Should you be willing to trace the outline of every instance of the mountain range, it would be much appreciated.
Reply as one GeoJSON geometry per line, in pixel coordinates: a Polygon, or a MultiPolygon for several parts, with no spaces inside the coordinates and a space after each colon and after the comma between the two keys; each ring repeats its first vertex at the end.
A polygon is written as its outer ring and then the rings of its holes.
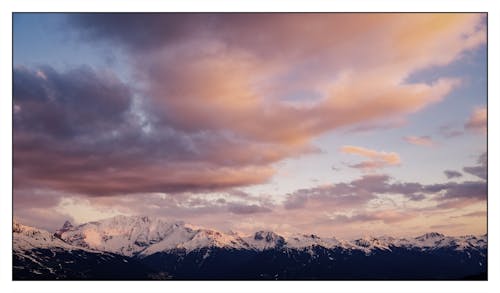
{"type": "Polygon", "coordinates": [[[13,222],[13,279],[119,280],[130,279],[139,280],[162,279],[202,280],[206,279],[225,280],[264,280],[271,279],[288,280],[425,280],[486,279],[487,265],[487,235],[454,237],[432,232],[414,238],[378,237],[369,236],[349,241],[309,234],[298,234],[285,237],[272,231],[258,231],[250,235],[245,235],[235,232],[226,233],[189,224],[179,221],[170,221],[142,216],[117,216],[112,218],[74,226],[68,221],[54,233],[13,222]]]}

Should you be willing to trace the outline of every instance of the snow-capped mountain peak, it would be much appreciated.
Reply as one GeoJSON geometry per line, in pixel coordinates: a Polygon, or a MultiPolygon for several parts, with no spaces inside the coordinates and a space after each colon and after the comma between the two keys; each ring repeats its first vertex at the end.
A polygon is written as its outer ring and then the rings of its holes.
{"type": "Polygon", "coordinates": [[[256,232],[254,235],[254,240],[260,241],[262,240],[269,243],[272,242],[274,242],[283,239],[281,236],[271,231],[261,231],[263,230],[256,232]]]}
{"type": "Polygon", "coordinates": [[[236,235],[225,234],[214,230],[199,228],[195,226],[186,224],[181,221],[175,221],[171,222],[149,217],[137,217],[117,216],[112,218],[100,221],[92,222],[67,229],[60,229],[61,232],[59,236],[65,241],[73,245],[131,256],[139,254],[144,255],[152,254],[158,252],[176,249],[182,249],[189,251],[204,247],[216,247],[245,248],[249,245],[236,235]]]}
{"type": "Polygon", "coordinates": [[[74,227],[70,221],[66,220],[61,228],[55,232],[55,235],[60,238],[61,234],[74,228],[74,227]]]}
{"type": "Polygon", "coordinates": [[[255,234],[242,238],[248,245],[250,247],[257,250],[262,250],[275,248],[279,248],[284,246],[286,242],[283,236],[279,235],[272,231],[267,231],[262,230],[255,232],[255,234]]]}
{"type": "Polygon", "coordinates": [[[286,247],[294,249],[299,249],[310,248],[314,246],[321,246],[326,248],[330,248],[343,245],[334,237],[330,238],[323,238],[317,235],[313,234],[296,234],[291,236],[286,239],[286,247]]]}
{"type": "Polygon", "coordinates": [[[415,238],[418,240],[424,241],[428,239],[440,239],[445,237],[446,236],[442,234],[437,232],[429,232],[415,238]]]}
{"type": "Polygon", "coordinates": [[[184,222],[170,222],[155,218],[134,216],[130,217],[120,215],[112,218],[99,221],[91,222],[74,227],[65,231],[60,234],[61,239],[73,245],[111,252],[130,256],[138,253],[151,245],[159,242],[163,240],[175,230],[182,226],[184,222]]]}
{"type": "Polygon", "coordinates": [[[229,248],[236,249],[247,248],[248,244],[239,237],[235,235],[231,235],[219,232],[214,230],[205,229],[201,229],[196,231],[196,233],[190,240],[183,243],[178,246],[189,251],[197,249],[201,247],[212,247],[229,248]]]}
{"type": "MultiPolygon", "coordinates": [[[[46,232],[44,237],[49,240],[60,238],[60,245],[68,245],[76,247],[119,254],[127,256],[146,256],[160,252],[165,252],[175,250],[183,250],[187,252],[204,248],[247,249],[253,250],[282,249],[307,249],[318,246],[330,249],[337,248],[345,250],[360,250],[366,253],[370,253],[374,250],[391,250],[398,247],[408,249],[436,249],[444,247],[450,247],[456,250],[470,248],[486,248],[486,236],[473,236],[451,237],[435,232],[427,233],[414,238],[397,238],[389,236],[376,237],[367,236],[350,241],[338,240],[334,237],[324,238],[314,234],[296,234],[286,237],[280,235],[272,231],[261,230],[247,236],[234,232],[225,233],[188,224],[181,221],[168,221],[151,217],[135,216],[117,216],[112,218],[88,223],[76,226],[67,221],[54,235],[46,232]]],[[[14,230],[25,231],[15,226],[14,230]]]]}
{"type": "Polygon", "coordinates": [[[378,249],[383,250],[391,250],[389,246],[394,245],[394,242],[389,239],[379,238],[371,236],[366,236],[361,238],[360,238],[353,241],[353,244],[359,247],[364,250],[378,249]]]}
{"type": "Polygon", "coordinates": [[[14,251],[20,251],[29,250],[37,248],[60,248],[69,250],[76,249],[76,247],[66,243],[57,237],[53,234],[45,230],[40,229],[14,222],[13,225],[13,247],[14,251]]]}

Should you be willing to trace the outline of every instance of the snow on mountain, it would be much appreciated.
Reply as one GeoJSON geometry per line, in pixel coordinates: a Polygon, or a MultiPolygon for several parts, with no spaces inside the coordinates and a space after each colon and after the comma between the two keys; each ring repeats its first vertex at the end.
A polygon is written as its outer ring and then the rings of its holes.
{"type": "Polygon", "coordinates": [[[432,232],[421,235],[415,238],[416,242],[416,246],[423,247],[434,247],[442,243],[446,238],[444,235],[436,232],[432,232]]]}
{"type": "MultiPolygon", "coordinates": [[[[372,243],[368,247],[383,249],[390,249],[390,247],[413,248],[425,250],[430,250],[442,248],[452,248],[456,250],[463,250],[469,248],[483,249],[487,247],[487,235],[479,236],[473,236],[473,235],[453,237],[454,236],[446,236],[440,233],[434,232],[430,232],[414,238],[397,238],[386,236],[375,238],[372,237],[372,243]]],[[[354,243],[363,244],[363,241],[359,241],[355,240],[354,243]]]]}
{"type": "Polygon", "coordinates": [[[389,236],[374,237],[367,236],[350,241],[338,240],[334,237],[328,238],[323,238],[313,234],[296,234],[286,238],[272,231],[258,231],[249,236],[242,236],[237,233],[225,233],[192,225],[179,221],[168,221],[148,217],[130,216],[117,216],[112,218],[84,224],[75,227],[67,221],[55,234],[68,244],[79,247],[131,256],[138,255],[143,257],[159,252],[164,252],[174,250],[183,250],[187,252],[202,248],[211,247],[234,249],[264,250],[269,249],[306,249],[315,246],[321,246],[328,249],[337,248],[347,250],[359,250],[369,253],[373,250],[385,250],[389,251],[393,248],[421,249],[425,250],[442,248],[446,247],[461,250],[471,248],[481,249],[487,246],[486,236],[471,236],[453,237],[434,232],[429,233],[413,238],[397,238],[389,236]]]}
{"type": "Polygon", "coordinates": [[[248,236],[241,238],[248,244],[251,249],[257,250],[261,250],[277,248],[283,247],[285,245],[285,241],[284,237],[275,233],[271,231],[264,231],[260,230],[262,231],[258,231],[253,235],[248,236]]]}
{"type": "Polygon", "coordinates": [[[177,223],[170,226],[162,240],[154,243],[140,252],[141,255],[149,255],[158,252],[166,251],[178,248],[181,243],[188,241],[194,237],[196,233],[192,228],[183,225],[179,223],[177,223]]]}
{"type": "Polygon", "coordinates": [[[312,272],[314,278],[326,279],[345,278],[344,269],[353,274],[361,272],[360,279],[384,276],[407,279],[414,275],[405,275],[410,266],[420,276],[423,271],[431,277],[438,273],[446,272],[443,278],[459,278],[484,272],[486,261],[487,235],[454,237],[432,232],[413,238],[377,237],[367,236],[349,241],[323,237],[312,234],[298,234],[284,237],[272,231],[258,231],[248,237],[234,232],[224,233],[175,221],[167,221],[145,217],[119,217],[74,226],[68,221],[55,234],[14,222],[13,227],[14,279],[93,279],[150,279],[157,275],[164,279],[164,273],[182,279],[186,278],[186,272],[193,272],[192,278],[211,276],[247,276],[253,270],[260,273],[254,278],[275,278],[283,264],[288,264],[295,269],[286,272],[286,278],[302,278],[312,272]],[[391,263],[383,275],[379,275],[378,265],[381,257],[391,263]],[[332,272],[343,272],[334,278],[330,270],[333,261],[338,269],[332,272]],[[402,276],[394,265],[402,267],[402,276]],[[377,267],[376,275],[369,269],[377,267]],[[434,264],[436,257],[440,259],[439,264],[434,264]],[[361,252],[367,258],[359,258],[361,252]],[[291,272],[297,275],[287,275],[291,272]],[[351,259],[357,263],[352,264],[351,259]]]}
{"type": "Polygon", "coordinates": [[[327,248],[331,248],[342,245],[342,243],[338,241],[335,237],[329,238],[322,238],[314,234],[296,234],[291,236],[286,239],[286,247],[294,249],[302,249],[311,247],[316,246],[321,246],[327,248]]]}
{"type": "Polygon", "coordinates": [[[39,248],[47,249],[54,248],[60,248],[68,250],[79,249],[71,245],[66,243],[49,232],[47,231],[28,226],[15,222],[13,224],[13,250],[19,252],[39,248]]]}
{"type": "Polygon", "coordinates": [[[486,248],[487,242],[486,235],[480,236],[478,237],[470,235],[466,236],[453,237],[434,232],[430,232],[413,239],[412,246],[421,248],[426,249],[435,249],[449,247],[455,248],[457,250],[462,250],[466,248],[486,248]]]}
{"type": "Polygon", "coordinates": [[[100,221],[87,223],[76,227],[70,227],[65,224],[57,233],[63,240],[73,245],[130,256],[139,254],[143,256],[152,254],[158,252],[176,249],[182,249],[189,251],[204,247],[222,247],[239,249],[248,248],[248,244],[239,237],[235,235],[229,235],[213,230],[205,229],[183,223],[179,221],[175,222],[169,222],[159,219],[147,217],[136,217],[117,216],[112,218],[100,221]]]}
{"type": "Polygon", "coordinates": [[[237,249],[241,249],[248,248],[248,244],[239,237],[232,235],[225,234],[217,231],[202,229],[197,231],[193,238],[181,244],[181,247],[187,250],[192,250],[196,249],[200,247],[221,247],[237,249]]]}
{"type": "Polygon", "coordinates": [[[141,252],[140,255],[143,256],[150,255],[159,252],[180,249],[184,250],[187,252],[206,247],[214,247],[236,249],[249,249],[248,244],[236,235],[225,234],[218,231],[199,228],[194,230],[189,226],[178,226],[173,229],[171,234],[170,234],[161,241],[150,246],[141,252]]]}
{"type": "Polygon", "coordinates": [[[61,239],[73,245],[130,256],[135,255],[151,245],[160,242],[168,236],[178,236],[182,238],[179,241],[186,240],[182,237],[189,237],[189,231],[186,233],[173,233],[177,228],[182,226],[183,222],[167,222],[160,219],[154,219],[147,217],[137,217],[117,216],[112,218],[94,222],[91,222],[74,227],[60,234],[61,239]]]}
{"type": "Polygon", "coordinates": [[[366,251],[364,252],[368,252],[373,249],[386,250],[391,250],[390,246],[393,245],[395,246],[393,241],[390,240],[392,239],[384,238],[378,238],[370,236],[365,236],[365,237],[353,240],[353,244],[355,245],[360,249],[366,251]]]}
{"type": "Polygon", "coordinates": [[[74,227],[71,222],[67,220],[60,229],[55,232],[55,235],[60,238],[60,236],[61,234],[74,228],[74,227]]]}

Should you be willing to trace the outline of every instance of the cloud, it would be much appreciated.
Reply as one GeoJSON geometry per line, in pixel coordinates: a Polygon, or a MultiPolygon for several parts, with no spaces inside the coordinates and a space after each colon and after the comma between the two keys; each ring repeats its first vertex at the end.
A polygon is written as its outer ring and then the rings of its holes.
{"type": "Polygon", "coordinates": [[[309,197],[305,189],[291,194],[287,196],[287,197],[283,204],[284,208],[290,210],[295,209],[299,209],[305,207],[309,199],[309,197]]]}
{"type": "Polygon", "coordinates": [[[369,201],[376,198],[376,193],[385,192],[389,178],[387,175],[365,175],[359,179],[346,183],[340,183],[333,185],[327,185],[304,189],[300,189],[292,193],[288,194],[283,204],[285,209],[295,209],[317,207],[323,208],[327,206],[338,208],[349,208],[356,207],[360,208],[369,201]]]}
{"type": "Polygon", "coordinates": [[[482,154],[481,154],[477,162],[480,165],[474,166],[468,166],[463,168],[463,171],[467,173],[471,174],[485,180],[487,180],[488,171],[487,162],[488,161],[487,157],[487,153],[486,152],[482,154]]]}
{"type": "Polygon", "coordinates": [[[413,212],[406,211],[406,212],[394,210],[380,210],[382,211],[377,211],[354,214],[349,216],[340,214],[335,216],[331,219],[331,223],[340,224],[345,224],[373,222],[380,221],[386,224],[391,224],[409,220],[417,216],[417,213],[413,212]]]}
{"type": "Polygon", "coordinates": [[[24,209],[28,209],[34,207],[45,209],[47,209],[58,205],[63,195],[59,192],[48,190],[26,189],[17,189],[13,198],[13,205],[15,210],[24,209]]]}
{"type": "Polygon", "coordinates": [[[453,127],[448,125],[444,125],[439,128],[439,134],[446,138],[449,138],[456,137],[464,134],[463,130],[454,129],[453,127]]]}
{"type": "Polygon", "coordinates": [[[453,217],[452,218],[470,217],[485,217],[487,216],[487,212],[485,211],[474,211],[476,212],[472,212],[468,213],[453,217]]]}
{"type": "Polygon", "coordinates": [[[430,136],[405,136],[403,139],[408,143],[416,145],[429,147],[435,145],[435,144],[431,138],[430,136]]]}
{"type": "Polygon", "coordinates": [[[432,225],[428,228],[433,229],[437,229],[441,230],[444,229],[448,229],[458,227],[462,227],[463,225],[464,224],[456,223],[453,223],[449,224],[440,224],[432,225]]]}
{"type": "Polygon", "coordinates": [[[445,170],[444,173],[448,179],[457,178],[462,177],[462,173],[461,173],[457,171],[449,170],[445,170]]]}
{"type": "Polygon", "coordinates": [[[14,69],[14,108],[18,109],[14,114],[14,185],[16,189],[34,187],[98,196],[129,193],[154,192],[199,191],[230,188],[266,182],[275,173],[270,164],[287,157],[317,151],[313,147],[301,145],[292,146],[246,141],[218,132],[185,133],[167,126],[146,131],[133,106],[132,91],[111,73],[98,71],[85,67],[59,72],[48,66],[35,70],[20,67],[14,69]]]}
{"type": "Polygon", "coordinates": [[[466,123],[465,126],[466,129],[471,130],[478,131],[484,134],[486,134],[487,130],[487,111],[486,107],[479,107],[481,108],[476,108],[473,112],[471,116],[466,123]]]}
{"type": "MultiPolygon", "coordinates": [[[[93,202],[129,200],[132,195],[144,202],[145,195],[164,193],[182,201],[184,192],[196,192],[203,195],[269,182],[276,172],[274,164],[285,159],[318,152],[312,143],[316,137],[342,128],[375,125],[388,119],[402,119],[443,99],[462,83],[459,79],[440,76],[429,83],[408,83],[406,78],[415,71],[434,66],[446,65],[461,58],[463,54],[486,43],[485,15],[474,14],[181,14],[67,14],[68,24],[85,43],[104,45],[124,52],[125,59],[115,61],[131,70],[130,79],[122,80],[111,71],[83,66],[60,71],[46,65],[38,68],[16,67],[13,73],[13,121],[14,197],[27,201],[22,192],[29,190],[48,190],[79,197],[91,197],[93,202]]],[[[406,194],[417,201],[423,192],[410,183],[390,184],[385,177],[364,177],[358,181],[297,191],[286,202],[288,209],[326,203],[340,207],[361,205],[392,188],[415,190],[406,194]]],[[[350,146],[346,150],[367,159],[353,167],[371,169],[400,164],[399,155],[350,146]]],[[[188,210],[224,212],[237,216],[269,206],[250,201],[239,207],[229,202],[217,204],[174,206],[180,215],[188,210]]],[[[149,211],[161,214],[166,210],[153,208],[149,211]]],[[[161,205],[154,199],[150,206],[161,205]]]]}
{"type": "Polygon", "coordinates": [[[96,71],[89,67],[84,66],[60,73],[49,66],[45,66],[40,69],[34,70],[24,67],[15,67],[13,73],[13,98],[16,111],[14,118],[15,135],[30,131],[60,139],[91,135],[92,136],[110,134],[118,126],[126,123],[126,115],[131,106],[132,94],[129,88],[116,77],[113,73],[105,71],[96,71]]]}
{"type": "MultiPolygon", "coordinates": [[[[421,55],[421,60],[412,60],[408,62],[448,62],[453,59],[463,50],[473,48],[485,42],[485,32],[484,15],[478,14],[370,14],[252,14],[244,13],[222,14],[213,13],[181,14],[172,13],[164,14],[137,14],[73,14],[68,17],[68,24],[80,32],[85,41],[94,40],[109,42],[122,46],[135,53],[155,50],[167,46],[171,46],[194,39],[222,39],[233,47],[244,48],[251,48],[263,57],[274,58],[288,58],[300,56],[328,49],[335,45],[337,52],[354,54],[355,57],[364,57],[363,53],[370,50],[361,47],[355,52],[348,51],[357,44],[357,40],[351,40],[347,37],[375,35],[370,44],[381,50],[377,51],[381,58],[398,58],[407,59],[415,55],[421,55]],[[439,46],[432,41],[440,39],[447,41],[439,46]],[[337,42],[346,39],[350,40],[341,46],[337,42]],[[436,54],[432,56],[423,55],[430,50],[436,54]],[[324,38],[327,31],[333,31],[329,38],[324,38]],[[309,23],[305,28],[301,23],[309,23]],[[396,51],[399,55],[391,56],[396,51]],[[255,38],[258,32],[260,38],[255,38]]],[[[350,64],[351,59],[344,62],[350,64]]]]}
{"type": "Polygon", "coordinates": [[[358,133],[366,133],[390,129],[399,128],[405,125],[407,125],[408,122],[405,120],[400,118],[398,119],[397,117],[386,121],[380,121],[368,123],[363,123],[356,125],[349,129],[347,129],[347,132],[358,133]]]}
{"type": "Polygon", "coordinates": [[[354,146],[350,146],[349,145],[341,147],[340,151],[344,153],[357,155],[370,159],[357,164],[351,165],[352,168],[369,169],[367,170],[373,169],[380,168],[392,165],[399,165],[401,162],[400,158],[398,154],[394,152],[381,152],[365,148],[354,146]]]}
{"type": "Polygon", "coordinates": [[[64,222],[68,220],[71,222],[76,223],[72,216],[66,213],[62,213],[58,212],[53,209],[48,209],[40,208],[32,207],[34,208],[16,210],[14,215],[14,219],[19,222],[26,225],[35,227],[49,231],[54,232],[61,227],[64,222]]]}
{"type": "Polygon", "coordinates": [[[453,15],[437,14],[400,16],[392,14],[381,15],[285,14],[164,14],[94,15],[77,14],[69,17],[69,23],[87,39],[109,42],[126,48],[132,56],[142,56],[135,60],[136,75],[146,84],[145,95],[152,98],[147,103],[157,119],[175,128],[190,132],[204,130],[225,129],[245,139],[288,144],[308,141],[313,137],[336,128],[416,112],[431,103],[438,102],[460,83],[456,80],[441,78],[430,84],[408,84],[397,82],[416,69],[437,64],[446,64],[459,57],[462,51],[473,49],[486,41],[482,15],[453,15]],[[316,101],[303,106],[291,105],[283,101],[306,92],[308,102],[312,96],[320,96],[316,101]],[[353,35],[359,36],[354,40],[362,40],[367,36],[379,50],[369,50],[361,41],[343,42],[343,46],[337,45],[344,39],[353,35]],[[308,22],[307,29],[296,24],[308,22]]]}
{"type": "Polygon", "coordinates": [[[487,194],[487,185],[485,182],[477,181],[467,181],[459,183],[450,182],[441,186],[441,190],[445,192],[438,198],[442,200],[451,199],[459,199],[463,198],[470,199],[475,199],[481,201],[486,200],[487,194]]]}
{"type": "Polygon", "coordinates": [[[103,14],[99,13],[89,13],[81,14],[77,13],[68,16],[67,20],[69,25],[77,29],[81,33],[81,38],[85,41],[91,41],[95,39],[100,39],[108,42],[117,43],[132,51],[144,51],[153,50],[184,39],[200,35],[200,28],[213,29],[210,20],[214,14],[154,13],[145,14],[137,13],[128,14],[114,13],[103,14]]]}
{"type": "Polygon", "coordinates": [[[361,209],[369,202],[387,195],[399,195],[407,200],[415,202],[426,200],[436,201],[438,206],[442,208],[447,208],[451,206],[460,205],[464,206],[487,200],[487,183],[483,181],[450,182],[435,184],[424,184],[413,182],[403,182],[393,181],[388,175],[365,175],[359,179],[346,183],[342,183],[331,185],[320,186],[306,189],[300,189],[292,193],[288,194],[283,204],[284,209],[323,209],[327,207],[337,209],[354,208],[361,209]]]}
{"type": "Polygon", "coordinates": [[[254,204],[249,205],[243,204],[238,204],[234,203],[236,204],[231,204],[228,206],[228,210],[232,213],[237,214],[250,214],[270,212],[273,211],[269,208],[265,207],[254,204]]]}
{"type": "MultiPolygon", "coordinates": [[[[104,196],[85,199],[77,195],[66,194],[59,196],[65,200],[54,201],[39,208],[29,202],[16,206],[15,213],[18,218],[30,220],[30,212],[34,215],[49,214],[54,210],[55,219],[45,223],[46,227],[57,228],[63,223],[67,214],[78,215],[80,210],[84,210],[86,214],[102,215],[102,211],[110,211],[114,213],[130,215],[147,215],[185,221],[189,223],[201,223],[205,226],[232,229],[238,226],[241,221],[256,221],[269,224],[269,228],[287,226],[287,231],[300,231],[304,229],[326,233],[332,233],[332,223],[341,223],[352,229],[361,223],[389,224],[402,222],[412,219],[418,215],[426,215],[456,207],[462,207],[486,201],[486,182],[447,183],[427,185],[416,183],[395,181],[386,175],[366,175],[350,182],[300,189],[285,196],[285,201],[281,203],[264,196],[253,196],[243,192],[235,198],[235,191],[207,193],[159,193],[127,194],[120,196],[104,196]],[[395,197],[400,196],[398,203],[374,205],[374,203],[395,197]],[[412,203],[424,203],[424,208],[411,208],[412,203]],[[326,220],[325,215],[334,214],[326,220]],[[69,206],[62,203],[73,203],[69,206]]],[[[43,222],[43,216],[36,219],[43,222]]]]}
{"type": "Polygon", "coordinates": [[[463,182],[451,182],[436,184],[425,185],[422,187],[424,191],[433,195],[432,199],[436,201],[435,209],[452,209],[461,208],[481,202],[487,201],[488,191],[488,186],[486,181],[465,181],[463,182]]]}

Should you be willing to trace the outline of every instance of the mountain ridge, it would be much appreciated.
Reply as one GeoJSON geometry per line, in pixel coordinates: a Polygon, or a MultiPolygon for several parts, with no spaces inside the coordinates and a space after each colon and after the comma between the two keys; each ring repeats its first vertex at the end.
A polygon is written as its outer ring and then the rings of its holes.
{"type": "Polygon", "coordinates": [[[206,247],[214,247],[234,249],[247,249],[260,251],[268,249],[284,248],[289,249],[305,249],[315,246],[319,246],[330,249],[336,248],[360,250],[366,252],[376,249],[389,250],[393,247],[428,249],[447,247],[453,247],[459,250],[469,248],[485,248],[487,244],[487,234],[478,236],[471,235],[459,236],[448,236],[435,232],[430,232],[411,238],[400,238],[389,236],[366,236],[352,240],[340,240],[335,237],[322,237],[315,234],[295,234],[288,236],[283,236],[272,231],[261,230],[246,236],[242,236],[238,233],[225,233],[215,230],[191,225],[181,221],[170,221],[144,216],[117,216],[103,220],[90,222],[75,226],[67,221],[53,235],[65,244],[84,249],[114,253],[129,256],[141,255],[146,256],[157,252],[183,249],[189,252],[195,250],[206,247]]]}
{"type": "Polygon", "coordinates": [[[370,280],[391,279],[398,280],[447,279],[452,280],[473,277],[483,279],[487,278],[487,235],[454,237],[432,232],[412,238],[378,237],[366,236],[350,241],[318,236],[314,234],[301,234],[285,237],[272,231],[258,231],[251,235],[242,235],[233,232],[227,233],[195,226],[179,221],[167,221],[145,217],[125,217],[121,216],[75,226],[68,222],[54,233],[13,222],[13,247],[14,279],[60,279],[71,280],[106,279],[110,280],[129,279],[139,280],[162,279],[195,280],[258,280],[271,279],[308,280],[312,279],[331,280],[370,280]]]}

